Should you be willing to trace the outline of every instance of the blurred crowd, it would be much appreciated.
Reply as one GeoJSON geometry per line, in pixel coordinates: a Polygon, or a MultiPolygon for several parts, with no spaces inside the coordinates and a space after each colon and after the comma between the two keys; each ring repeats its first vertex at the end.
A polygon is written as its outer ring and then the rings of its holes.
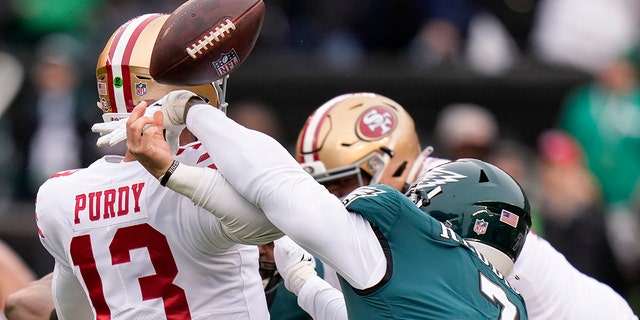
{"type": "MultiPolygon", "coordinates": [[[[420,128],[430,136],[422,141],[435,146],[435,156],[449,158],[472,157],[490,161],[514,175],[531,198],[535,212],[534,228],[581,271],[605,283],[630,299],[637,312],[640,307],[640,125],[640,0],[436,0],[306,1],[266,0],[266,18],[254,55],[297,57],[339,69],[364,66],[374,58],[400,60],[417,68],[464,67],[486,75],[498,74],[528,61],[575,69],[588,75],[593,80],[567,93],[565,104],[558,110],[555,127],[541,133],[536,145],[523,144],[506,124],[498,123],[490,107],[468,101],[458,101],[441,109],[435,128],[420,128]]],[[[103,154],[122,150],[99,150],[89,126],[102,120],[96,106],[95,61],[108,37],[120,24],[144,12],[171,12],[184,1],[101,0],[0,0],[0,179],[0,211],[7,212],[17,203],[32,203],[38,186],[56,171],[84,167],[103,154]]],[[[229,115],[248,126],[267,132],[288,146],[294,142],[284,140],[278,110],[260,101],[251,100],[230,107],[229,115]]],[[[46,252],[13,245],[37,276],[47,274],[53,264],[46,252]]],[[[2,219],[12,218],[11,213],[0,213],[2,219]]]]}

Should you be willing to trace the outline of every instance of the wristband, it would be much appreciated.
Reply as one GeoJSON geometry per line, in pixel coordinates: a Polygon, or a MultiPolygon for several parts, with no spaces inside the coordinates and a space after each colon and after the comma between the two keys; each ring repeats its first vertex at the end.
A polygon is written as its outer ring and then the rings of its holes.
{"type": "Polygon", "coordinates": [[[160,180],[160,184],[163,186],[166,186],[166,184],[171,176],[177,168],[179,164],[180,163],[176,160],[173,161],[173,162],[166,172],[161,178],[160,180]]]}

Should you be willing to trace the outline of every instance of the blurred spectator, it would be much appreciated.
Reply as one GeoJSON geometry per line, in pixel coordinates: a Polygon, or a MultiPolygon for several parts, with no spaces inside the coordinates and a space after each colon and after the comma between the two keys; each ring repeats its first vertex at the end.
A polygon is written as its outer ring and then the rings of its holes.
{"type": "Polygon", "coordinates": [[[1,166],[0,173],[0,210],[5,210],[9,206],[14,195],[14,180],[17,169],[14,160],[15,145],[11,133],[11,123],[4,114],[7,109],[11,104],[22,86],[24,78],[24,68],[17,58],[5,52],[0,51],[0,81],[3,85],[0,88],[0,148],[2,151],[0,154],[0,162],[1,166]]]}
{"type": "Polygon", "coordinates": [[[482,72],[495,74],[513,66],[523,51],[528,48],[528,41],[536,6],[538,0],[511,0],[498,2],[482,0],[377,0],[364,2],[360,1],[308,1],[304,2],[280,0],[267,3],[267,11],[259,47],[267,49],[286,48],[318,58],[329,67],[338,69],[353,68],[376,59],[391,58],[413,66],[424,67],[463,65],[469,62],[474,69],[482,72]]]}
{"type": "Polygon", "coordinates": [[[494,16],[486,12],[480,12],[475,15],[470,23],[468,36],[464,58],[470,68],[479,73],[487,75],[497,75],[505,72],[514,67],[522,54],[517,46],[516,42],[510,35],[508,31],[502,23],[494,16]]]}
{"type": "Polygon", "coordinates": [[[436,119],[435,130],[436,147],[434,152],[439,153],[439,157],[451,159],[458,159],[464,157],[477,158],[475,159],[486,160],[489,153],[497,139],[499,134],[499,127],[494,115],[486,108],[476,104],[468,103],[455,103],[446,106],[441,110],[436,119]]]}
{"type": "Polygon", "coordinates": [[[20,162],[16,160],[17,150],[12,134],[13,129],[21,126],[21,123],[16,123],[11,120],[7,111],[10,111],[9,106],[15,103],[17,95],[23,84],[24,74],[24,67],[17,58],[5,52],[0,51],[0,80],[3,84],[0,88],[0,151],[0,204],[0,220],[4,221],[0,227],[0,279],[0,311],[4,305],[4,300],[8,294],[27,284],[23,281],[33,278],[40,271],[32,261],[39,260],[38,266],[43,265],[48,273],[52,265],[49,257],[41,260],[37,253],[45,254],[36,236],[28,239],[16,239],[16,234],[32,234],[36,231],[29,228],[27,232],[25,226],[35,226],[33,219],[33,206],[26,208],[16,203],[15,198],[16,190],[15,181],[23,179],[19,172],[20,162]],[[23,219],[13,219],[17,216],[25,217],[23,219]],[[24,222],[28,220],[28,224],[24,222]]]}
{"type": "Polygon", "coordinates": [[[24,68],[20,61],[15,57],[13,55],[3,51],[0,51],[0,81],[3,85],[0,88],[0,116],[2,116],[13,100],[23,84],[24,76],[24,68]]]}
{"type": "Polygon", "coordinates": [[[566,65],[590,73],[595,74],[630,47],[639,38],[640,22],[640,0],[540,0],[538,11],[531,40],[533,54],[545,62],[558,65],[566,65]]]}
{"type": "Polygon", "coordinates": [[[96,157],[95,137],[94,135],[89,148],[84,133],[90,131],[88,127],[99,118],[93,106],[95,102],[95,82],[91,81],[90,91],[86,89],[84,81],[78,68],[84,53],[84,48],[78,40],[66,34],[53,34],[43,38],[38,44],[31,67],[28,86],[20,99],[15,101],[12,112],[13,122],[21,125],[13,128],[19,154],[18,162],[24,166],[17,182],[21,191],[18,195],[19,199],[32,201],[38,187],[49,177],[58,171],[78,168],[96,157]]]}
{"type": "Polygon", "coordinates": [[[626,294],[626,287],[609,243],[604,220],[601,195],[598,183],[585,166],[583,152],[578,143],[567,133],[557,130],[541,133],[538,145],[540,158],[538,170],[539,175],[538,204],[543,220],[544,237],[578,270],[608,285],[622,295],[626,294]]]}
{"type": "Polygon", "coordinates": [[[264,38],[260,40],[264,46],[273,49],[279,44],[280,50],[285,47],[295,52],[305,53],[320,59],[327,66],[339,69],[356,67],[372,58],[402,58],[408,63],[430,66],[457,59],[463,47],[469,22],[476,8],[472,0],[412,0],[336,1],[290,1],[283,0],[267,3],[267,11],[263,30],[264,38]]]}
{"type": "Polygon", "coordinates": [[[365,6],[364,11],[354,28],[365,48],[369,52],[387,54],[403,54],[410,49],[415,63],[430,66],[457,59],[462,49],[467,33],[469,22],[476,8],[471,0],[417,0],[398,1],[380,0],[371,2],[365,6]]]}
{"type": "Polygon", "coordinates": [[[638,277],[640,270],[640,229],[638,206],[640,172],[640,88],[638,72],[640,68],[640,46],[637,46],[627,54],[615,60],[600,72],[593,82],[577,89],[569,95],[559,115],[559,127],[573,135],[581,145],[585,153],[587,166],[592,171],[601,187],[606,213],[606,220],[611,244],[627,275],[634,278],[638,277]]]}
{"type": "Polygon", "coordinates": [[[443,61],[457,58],[463,46],[463,31],[455,25],[443,19],[432,19],[423,24],[415,38],[412,48],[415,62],[425,65],[434,65],[442,63],[443,61]]]}
{"type": "Polygon", "coordinates": [[[505,0],[501,1],[487,0],[473,0],[474,3],[493,15],[503,26],[520,51],[527,52],[530,47],[531,33],[538,10],[539,4],[541,0],[505,0]]]}

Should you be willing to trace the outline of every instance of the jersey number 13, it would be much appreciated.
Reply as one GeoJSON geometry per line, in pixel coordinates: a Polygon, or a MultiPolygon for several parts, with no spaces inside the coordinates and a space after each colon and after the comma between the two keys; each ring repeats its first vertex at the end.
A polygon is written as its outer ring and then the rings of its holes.
{"type": "MultiPolygon", "coordinates": [[[[136,249],[147,248],[151,262],[157,274],[141,277],[138,280],[142,295],[142,300],[162,298],[167,319],[191,319],[188,304],[184,290],[173,283],[178,271],[166,237],[147,223],[120,228],[117,230],[109,246],[112,265],[127,263],[131,261],[130,251],[136,249]]],[[[79,267],[83,279],[88,290],[91,302],[96,311],[98,320],[104,320],[111,319],[111,312],[105,299],[102,281],[97,269],[89,234],[72,238],[70,250],[74,265],[79,267]]]]}

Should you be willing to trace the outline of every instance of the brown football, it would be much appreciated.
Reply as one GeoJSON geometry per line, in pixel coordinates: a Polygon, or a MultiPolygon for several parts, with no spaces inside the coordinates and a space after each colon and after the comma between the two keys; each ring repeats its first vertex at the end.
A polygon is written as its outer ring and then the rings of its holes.
{"type": "Polygon", "coordinates": [[[161,29],[152,51],[150,63],[150,74],[158,83],[180,86],[186,85],[191,86],[214,82],[236,70],[251,52],[260,33],[265,11],[265,6],[262,0],[189,0],[176,9],[168,18],[161,29]]]}

